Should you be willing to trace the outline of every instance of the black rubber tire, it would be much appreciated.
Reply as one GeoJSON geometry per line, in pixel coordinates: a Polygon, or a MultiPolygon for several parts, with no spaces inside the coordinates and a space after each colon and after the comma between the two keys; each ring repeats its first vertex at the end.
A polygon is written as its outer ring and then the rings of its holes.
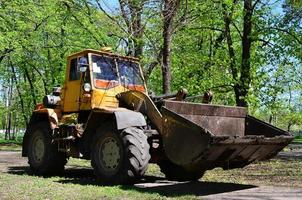
{"type": "Polygon", "coordinates": [[[143,176],[148,167],[148,163],[150,159],[150,155],[149,151],[150,147],[147,141],[147,137],[141,129],[134,127],[127,128],[120,132],[116,131],[111,124],[97,130],[93,140],[91,155],[91,164],[94,169],[94,172],[99,183],[104,185],[123,184],[131,184],[133,183],[143,176]],[[102,159],[103,154],[101,153],[103,141],[108,140],[108,138],[115,140],[119,147],[119,152],[120,158],[114,172],[108,173],[105,168],[102,159]]]}
{"type": "Polygon", "coordinates": [[[52,143],[51,129],[48,122],[40,122],[30,127],[30,132],[28,146],[28,162],[33,173],[37,175],[54,175],[59,173],[63,171],[64,167],[67,162],[67,158],[66,153],[58,152],[57,145],[52,143]],[[44,152],[41,156],[41,160],[36,158],[35,145],[34,140],[39,137],[44,146],[44,152]]]}
{"type": "Polygon", "coordinates": [[[183,167],[173,163],[169,160],[167,159],[165,160],[161,160],[158,164],[160,168],[162,173],[165,174],[166,179],[173,181],[196,181],[202,177],[206,171],[198,169],[196,170],[189,170],[183,167]]]}

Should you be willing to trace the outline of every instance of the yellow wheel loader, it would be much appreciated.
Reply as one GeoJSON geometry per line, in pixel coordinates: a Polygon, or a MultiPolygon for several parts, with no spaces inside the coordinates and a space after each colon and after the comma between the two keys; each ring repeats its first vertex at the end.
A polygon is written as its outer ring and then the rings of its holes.
{"type": "Polygon", "coordinates": [[[125,184],[132,183],[142,177],[147,169],[148,163],[157,163],[168,179],[182,181],[196,180],[202,177],[205,171],[217,167],[221,167],[225,169],[241,168],[255,161],[270,159],[291,142],[293,136],[289,133],[248,115],[246,108],[185,102],[186,90],[180,90],[176,95],[149,96],[138,59],[131,57],[117,55],[110,52],[88,49],[68,56],[65,82],[62,88],[58,87],[53,90],[52,94],[45,96],[42,104],[38,104],[32,115],[24,136],[23,143],[22,155],[28,158],[29,164],[33,172],[38,175],[54,174],[62,171],[69,157],[81,158],[90,160],[98,181],[102,184],[125,184]]]}

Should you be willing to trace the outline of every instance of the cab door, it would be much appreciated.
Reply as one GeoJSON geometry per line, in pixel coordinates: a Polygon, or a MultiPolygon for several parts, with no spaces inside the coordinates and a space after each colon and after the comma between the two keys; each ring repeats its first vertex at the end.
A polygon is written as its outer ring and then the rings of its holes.
{"type": "Polygon", "coordinates": [[[81,85],[81,73],[77,70],[78,62],[80,57],[73,57],[75,58],[68,59],[68,64],[66,76],[65,84],[63,90],[63,98],[62,96],[63,102],[63,112],[75,112],[79,111],[80,107],[80,103],[81,85]]]}

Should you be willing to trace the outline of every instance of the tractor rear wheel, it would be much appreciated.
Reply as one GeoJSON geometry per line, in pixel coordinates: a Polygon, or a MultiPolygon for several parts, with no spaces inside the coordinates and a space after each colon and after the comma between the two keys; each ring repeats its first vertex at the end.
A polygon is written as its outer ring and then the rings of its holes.
{"type": "Polygon", "coordinates": [[[30,133],[28,147],[28,162],[34,174],[41,175],[50,175],[59,173],[64,170],[64,167],[67,161],[66,153],[58,152],[57,145],[52,143],[52,139],[51,130],[48,122],[40,122],[30,128],[30,133]]]}
{"type": "Polygon", "coordinates": [[[173,163],[169,160],[165,159],[166,160],[160,160],[158,164],[160,168],[162,173],[165,174],[165,175],[168,180],[175,181],[195,181],[199,179],[204,175],[205,171],[203,170],[198,169],[194,170],[189,170],[183,167],[173,163]]]}
{"type": "Polygon", "coordinates": [[[144,175],[144,174],[147,169],[150,158],[149,149],[150,147],[147,141],[147,137],[141,129],[133,127],[127,128],[120,132],[117,131],[114,127],[109,125],[109,126],[102,127],[97,130],[93,140],[91,155],[91,163],[98,181],[102,184],[106,185],[111,184],[127,184],[132,183],[144,175]]]}

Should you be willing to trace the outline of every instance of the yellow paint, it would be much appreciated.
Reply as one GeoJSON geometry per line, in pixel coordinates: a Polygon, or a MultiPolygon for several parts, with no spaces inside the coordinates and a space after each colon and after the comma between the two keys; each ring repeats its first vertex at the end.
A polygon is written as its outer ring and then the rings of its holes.
{"type": "MultiPolygon", "coordinates": [[[[89,62],[90,64],[88,72],[85,72],[92,78],[93,77],[91,55],[95,54],[102,55],[112,56],[117,57],[121,59],[130,60],[138,63],[138,59],[130,57],[116,55],[109,52],[99,51],[89,49],[73,54],[70,57],[69,55],[66,70],[66,79],[62,91],[61,100],[62,98],[61,106],[63,113],[71,113],[78,112],[81,110],[102,109],[107,107],[110,108],[119,108],[119,103],[116,97],[117,94],[123,92],[130,90],[120,85],[118,85],[112,88],[108,89],[101,89],[95,88],[93,82],[90,83],[92,87],[92,91],[88,94],[83,91],[83,72],[79,80],[69,81],[70,64],[72,59],[77,58],[88,55],[89,62]]],[[[140,68],[141,74],[142,72],[140,68]]]]}
{"type": "Polygon", "coordinates": [[[116,97],[117,94],[126,91],[128,91],[128,89],[120,85],[119,85],[115,87],[107,90],[97,89],[93,90],[92,95],[91,104],[91,108],[93,109],[103,107],[110,107],[117,108],[119,105],[119,103],[116,97]]]}
{"type": "Polygon", "coordinates": [[[62,89],[62,96],[61,94],[63,112],[74,112],[78,111],[80,107],[80,103],[79,99],[81,91],[81,83],[82,78],[81,78],[78,80],[69,81],[70,64],[72,59],[79,57],[80,56],[72,56],[74,57],[69,57],[68,60],[66,70],[66,77],[64,85],[62,89]]]}
{"type": "Polygon", "coordinates": [[[64,106],[63,108],[64,112],[74,112],[79,110],[80,103],[79,99],[80,93],[80,81],[68,81],[70,82],[66,83],[63,89],[62,99],[63,99],[64,106]]]}

